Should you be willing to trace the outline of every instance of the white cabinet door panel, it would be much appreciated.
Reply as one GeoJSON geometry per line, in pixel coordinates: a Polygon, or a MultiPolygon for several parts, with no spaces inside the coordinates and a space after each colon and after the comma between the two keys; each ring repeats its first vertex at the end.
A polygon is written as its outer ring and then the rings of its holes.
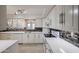
{"type": "Polygon", "coordinates": [[[73,10],[72,7],[73,9],[72,5],[67,5],[65,6],[64,6],[65,18],[65,25],[63,26],[64,30],[69,31],[73,31],[73,27],[72,20],[72,14],[73,10]]]}
{"type": "Polygon", "coordinates": [[[76,5],[74,5],[74,19],[73,23],[74,21],[73,26],[73,32],[78,32],[78,22],[79,24],[78,19],[78,12],[79,14],[78,10],[78,6],[76,5]]]}
{"type": "Polygon", "coordinates": [[[33,36],[33,42],[36,43],[43,43],[43,36],[42,32],[32,32],[33,36]]]}
{"type": "Polygon", "coordinates": [[[28,43],[29,40],[28,35],[29,34],[25,33],[23,35],[23,43],[28,43]]]}
{"type": "Polygon", "coordinates": [[[34,43],[34,34],[30,33],[29,34],[29,43],[34,43]]]}

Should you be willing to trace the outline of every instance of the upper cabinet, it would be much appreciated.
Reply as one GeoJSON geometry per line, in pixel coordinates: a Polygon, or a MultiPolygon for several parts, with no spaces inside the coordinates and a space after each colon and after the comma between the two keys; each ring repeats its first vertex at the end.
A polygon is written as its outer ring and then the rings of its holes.
{"type": "Polygon", "coordinates": [[[74,32],[78,32],[78,22],[79,24],[78,19],[78,6],[76,5],[65,5],[67,6],[63,6],[64,10],[64,22],[63,29],[67,31],[74,32]]]}
{"type": "Polygon", "coordinates": [[[45,28],[49,28],[50,26],[49,25],[49,21],[48,17],[44,19],[42,19],[42,27],[45,28]]]}
{"type": "Polygon", "coordinates": [[[56,9],[56,18],[55,16],[56,20],[55,18],[56,23],[55,21],[56,27],[54,28],[62,30],[63,28],[63,6],[59,5],[55,7],[56,9]]]}
{"type": "Polygon", "coordinates": [[[63,21],[64,19],[64,24],[63,29],[67,31],[71,31],[72,33],[73,29],[73,6],[71,5],[65,5],[64,7],[63,5],[64,11],[63,10],[64,16],[63,14],[64,18],[63,21]]]}
{"type": "Polygon", "coordinates": [[[7,27],[7,13],[6,6],[4,5],[0,5],[0,30],[5,30],[7,27]]]}
{"type": "Polygon", "coordinates": [[[78,32],[78,23],[79,25],[78,16],[78,6],[76,5],[58,5],[56,6],[55,6],[49,14],[47,18],[48,18],[49,22],[51,19],[51,23],[50,28],[58,29],[72,32],[78,32]]]}
{"type": "Polygon", "coordinates": [[[60,5],[56,5],[58,6],[55,6],[49,14],[48,17],[47,17],[50,22],[49,28],[50,27],[51,28],[58,29],[62,29],[63,28],[61,23],[60,22],[61,18],[60,20],[60,15],[61,15],[63,11],[63,7],[60,5]]]}
{"type": "Polygon", "coordinates": [[[79,13],[78,9],[79,10],[77,5],[74,6],[73,16],[73,20],[74,18],[73,23],[73,32],[79,32],[79,31],[78,28],[79,30],[78,24],[79,26],[79,19],[78,18],[79,14],[77,13],[79,13]]]}

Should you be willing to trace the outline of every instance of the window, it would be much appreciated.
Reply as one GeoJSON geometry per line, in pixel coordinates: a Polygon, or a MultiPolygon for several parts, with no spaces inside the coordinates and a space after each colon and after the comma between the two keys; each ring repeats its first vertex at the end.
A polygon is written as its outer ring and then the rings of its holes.
{"type": "Polygon", "coordinates": [[[27,21],[24,19],[8,19],[8,28],[11,29],[25,29],[23,28],[30,29],[35,29],[35,25],[34,21],[28,19],[27,21]]]}
{"type": "Polygon", "coordinates": [[[8,19],[8,25],[9,29],[24,29],[26,26],[25,20],[23,19],[8,19]]]}
{"type": "Polygon", "coordinates": [[[27,25],[27,29],[35,29],[35,24],[33,23],[28,23],[27,25]]]}

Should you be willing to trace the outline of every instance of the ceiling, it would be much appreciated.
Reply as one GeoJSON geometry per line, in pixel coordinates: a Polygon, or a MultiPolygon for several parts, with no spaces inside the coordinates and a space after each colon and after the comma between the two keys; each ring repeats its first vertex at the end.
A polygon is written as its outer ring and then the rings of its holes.
{"type": "Polygon", "coordinates": [[[19,10],[23,10],[24,11],[23,15],[20,16],[22,16],[35,19],[39,18],[43,18],[46,17],[51,10],[54,6],[55,5],[7,5],[7,13],[10,17],[10,15],[15,15],[16,11],[19,10]]]}

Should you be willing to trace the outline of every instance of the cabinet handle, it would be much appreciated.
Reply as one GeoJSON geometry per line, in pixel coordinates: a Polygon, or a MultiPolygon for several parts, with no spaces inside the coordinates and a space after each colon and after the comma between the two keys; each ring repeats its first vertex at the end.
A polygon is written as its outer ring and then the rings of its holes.
{"type": "Polygon", "coordinates": [[[65,24],[65,13],[62,12],[59,16],[60,20],[60,24],[63,24],[61,25],[65,24]]]}
{"type": "Polygon", "coordinates": [[[74,26],[74,6],[72,6],[72,26],[74,26]]]}
{"type": "Polygon", "coordinates": [[[59,16],[59,20],[60,24],[63,24],[63,14],[62,12],[59,16]]]}

